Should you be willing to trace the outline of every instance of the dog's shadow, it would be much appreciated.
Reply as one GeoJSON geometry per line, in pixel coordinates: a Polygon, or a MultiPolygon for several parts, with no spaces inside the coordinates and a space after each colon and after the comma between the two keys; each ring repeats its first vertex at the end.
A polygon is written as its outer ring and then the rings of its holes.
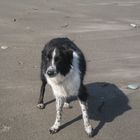
{"type": "MultiPolygon", "coordinates": [[[[88,103],[88,110],[90,119],[96,120],[99,121],[99,124],[95,127],[94,132],[94,136],[97,135],[101,128],[108,122],[108,123],[113,121],[116,117],[121,115],[127,111],[131,109],[131,108],[128,103],[129,103],[129,100],[125,94],[115,85],[111,83],[101,82],[97,83],[91,83],[86,85],[89,94],[88,103]]],[[[72,120],[62,125],[61,128],[62,129],[73,123],[82,119],[82,115],[79,115],[79,116],[72,120]]]]}
{"type": "Polygon", "coordinates": [[[121,115],[127,111],[131,109],[131,108],[128,103],[129,103],[129,99],[127,97],[115,84],[102,82],[103,83],[95,83],[87,84],[87,87],[90,97],[88,101],[88,105],[89,113],[90,118],[94,120],[98,120],[100,122],[94,130],[94,136],[98,134],[99,130],[104,126],[106,122],[112,122],[116,117],[121,115]]]}

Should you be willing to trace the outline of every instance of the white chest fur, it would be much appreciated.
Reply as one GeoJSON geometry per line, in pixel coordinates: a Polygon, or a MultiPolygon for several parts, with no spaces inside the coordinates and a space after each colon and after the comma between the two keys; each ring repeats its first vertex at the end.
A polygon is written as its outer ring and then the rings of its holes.
{"type": "Polygon", "coordinates": [[[73,53],[73,58],[72,67],[69,73],[65,76],[63,76],[59,74],[55,77],[53,78],[49,78],[49,77],[46,73],[45,75],[49,85],[52,87],[53,92],[56,97],[64,97],[73,96],[77,95],[79,90],[80,84],[80,78],[79,63],[79,59],[78,55],[74,52],[73,53]]]}

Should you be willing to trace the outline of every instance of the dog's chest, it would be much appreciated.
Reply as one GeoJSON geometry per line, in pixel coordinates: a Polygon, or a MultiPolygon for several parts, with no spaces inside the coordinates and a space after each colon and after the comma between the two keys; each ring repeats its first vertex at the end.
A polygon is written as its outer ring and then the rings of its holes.
{"type": "Polygon", "coordinates": [[[46,77],[49,85],[51,85],[53,92],[56,97],[63,97],[74,96],[78,95],[78,93],[80,85],[80,74],[78,70],[76,71],[71,71],[65,76],[67,77],[64,77],[61,75],[60,74],[58,75],[54,78],[49,78],[47,75],[46,77]]]}

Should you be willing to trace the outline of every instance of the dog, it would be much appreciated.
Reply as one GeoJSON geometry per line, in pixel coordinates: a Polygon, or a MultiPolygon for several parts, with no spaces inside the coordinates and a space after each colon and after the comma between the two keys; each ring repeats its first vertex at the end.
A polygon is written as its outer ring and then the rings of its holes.
{"type": "Polygon", "coordinates": [[[88,94],[86,88],[83,83],[84,78],[86,71],[86,61],[84,56],[82,52],[70,39],[66,38],[56,38],[51,40],[47,43],[42,51],[41,72],[41,76],[42,84],[40,92],[40,94],[37,106],[38,108],[43,109],[45,106],[43,101],[45,89],[46,84],[48,83],[51,87],[54,95],[56,99],[56,119],[53,126],[49,129],[50,134],[53,134],[59,131],[60,127],[60,123],[62,115],[62,110],[64,105],[68,107],[70,107],[70,105],[67,101],[68,96],[69,97],[75,96],[78,98],[82,112],[83,119],[84,123],[84,126],[85,130],[89,137],[93,137],[93,130],[91,124],[90,125],[87,109],[87,104],[88,94]]]}

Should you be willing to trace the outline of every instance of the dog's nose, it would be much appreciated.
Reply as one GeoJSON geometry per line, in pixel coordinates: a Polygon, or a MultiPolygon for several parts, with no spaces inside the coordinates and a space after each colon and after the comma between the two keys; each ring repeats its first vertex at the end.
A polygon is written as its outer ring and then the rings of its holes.
{"type": "Polygon", "coordinates": [[[47,74],[50,76],[54,76],[56,74],[55,70],[51,69],[47,71],[47,74]]]}

